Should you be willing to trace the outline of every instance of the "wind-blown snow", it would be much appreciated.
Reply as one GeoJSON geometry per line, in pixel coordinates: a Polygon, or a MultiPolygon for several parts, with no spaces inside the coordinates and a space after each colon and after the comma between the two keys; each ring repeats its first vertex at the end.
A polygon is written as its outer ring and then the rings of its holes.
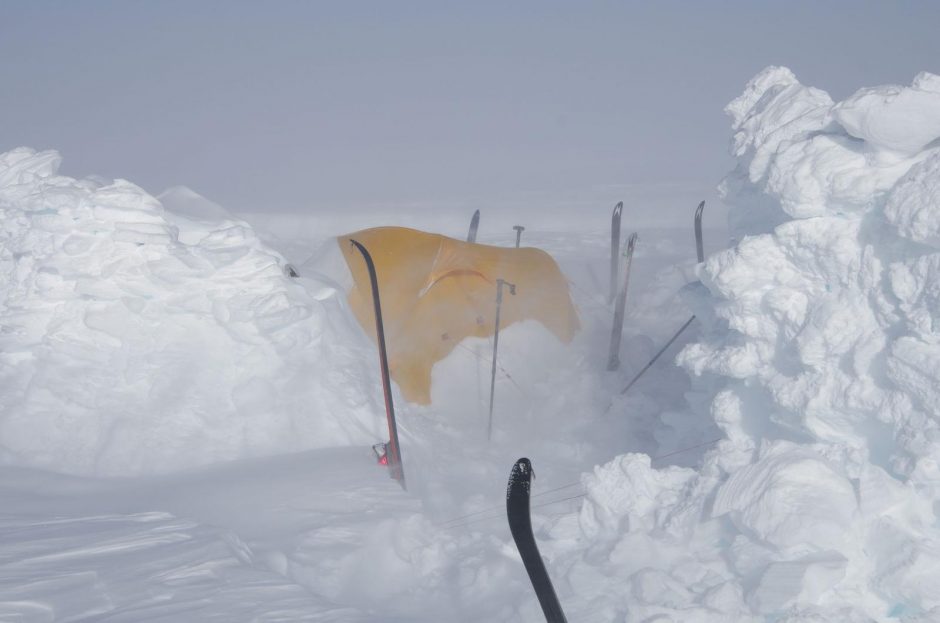
{"type": "Polygon", "coordinates": [[[373,440],[371,392],[365,390],[361,349],[370,347],[350,322],[335,292],[308,279],[306,288],[283,275],[283,258],[263,245],[245,223],[235,220],[205,221],[219,212],[173,216],[141,188],[121,179],[109,183],[58,176],[59,154],[22,148],[0,155],[0,384],[0,460],[8,464],[39,466],[68,473],[120,475],[161,472],[224,460],[373,440]]]}

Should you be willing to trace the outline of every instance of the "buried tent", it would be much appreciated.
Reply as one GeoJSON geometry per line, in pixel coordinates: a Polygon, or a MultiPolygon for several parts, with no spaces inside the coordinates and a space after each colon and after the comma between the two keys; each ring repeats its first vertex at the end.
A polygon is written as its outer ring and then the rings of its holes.
{"type": "Polygon", "coordinates": [[[516,296],[503,297],[500,326],[528,319],[537,320],[564,342],[571,340],[579,325],[565,279],[554,260],[545,252],[534,248],[504,248],[464,242],[443,236],[400,227],[378,227],[339,237],[338,242],[353,278],[348,300],[360,325],[375,339],[375,324],[370,282],[365,262],[349,240],[356,239],[368,249],[376,265],[391,375],[408,401],[423,404],[430,404],[431,372],[434,364],[445,357],[466,337],[488,337],[494,334],[496,286],[498,278],[516,285],[516,296]]]}

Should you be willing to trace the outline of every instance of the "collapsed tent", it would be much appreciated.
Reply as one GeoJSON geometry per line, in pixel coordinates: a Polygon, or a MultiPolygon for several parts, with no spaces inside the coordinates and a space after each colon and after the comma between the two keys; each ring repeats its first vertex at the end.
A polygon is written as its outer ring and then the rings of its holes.
{"type": "Polygon", "coordinates": [[[370,281],[365,261],[349,240],[355,239],[368,249],[374,260],[379,285],[390,372],[408,402],[430,404],[431,372],[434,364],[445,357],[466,337],[491,337],[495,329],[496,280],[502,279],[516,286],[516,296],[504,296],[500,316],[501,328],[526,319],[537,320],[562,341],[569,342],[580,325],[569,295],[567,282],[554,260],[544,251],[533,248],[504,248],[465,242],[438,235],[400,227],[378,227],[339,237],[338,242],[353,278],[348,300],[359,323],[375,340],[375,322],[370,281]]]}

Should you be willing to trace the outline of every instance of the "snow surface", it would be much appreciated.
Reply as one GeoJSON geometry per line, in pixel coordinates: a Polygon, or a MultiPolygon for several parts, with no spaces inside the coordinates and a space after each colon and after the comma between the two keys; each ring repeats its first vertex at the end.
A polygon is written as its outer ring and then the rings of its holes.
{"type": "MultiPolygon", "coordinates": [[[[668,231],[646,227],[625,210],[625,230],[639,230],[620,372],[604,371],[612,312],[606,303],[607,212],[553,231],[528,222],[523,241],[552,252],[570,281],[584,329],[571,346],[561,346],[535,322],[512,326],[501,337],[494,441],[485,441],[490,342],[470,339],[435,367],[432,407],[398,404],[408,492],[402,492],[370,458],[369,444],[385,438],[374,350],[345,306],[338,279],[318,273],[343,220],[297,219],[310,232],[281,256],[246,224],[186,188],[174,188],[155,199],[131,183],[57,176],[58,154],[20,149],[0,156],[0,462],[0,621],[296,621],[538,621],[543,619],[505,525],[503,495],[510,466],[521,455],[534,461],[533,524],[550,573],[570,621],[849,621],[940,621],[940,523],[940,430],[937,411],[940,358],[940,77],[922,72],[911,85],[865,88],[841,102],[802,84],[787,68],[769,67],[756,76],[729,106],[737,167],[722,184],[734,242],[727,249],[721,232],[706,232],[708,259],[696,267],[689,223],[668,231]],[[619,390],[694,311],[697,319],[673,349],[624,397],[619,390]],[[301,279],[284,277],[286,259],[301,267],[301,279]]],[[[480,242],[511,245],[515,233],[489,230],[484,209],[480,242]]],[[[456,217],[446,233],[461,235],[470,213],[456,217]]]]}

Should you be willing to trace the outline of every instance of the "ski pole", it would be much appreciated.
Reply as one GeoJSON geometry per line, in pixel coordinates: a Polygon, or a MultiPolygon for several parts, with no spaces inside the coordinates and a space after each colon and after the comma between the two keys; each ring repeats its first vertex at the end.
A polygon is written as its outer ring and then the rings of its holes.
{"type": "Polygon", "coordinates": [[[666,344],[644,367],[620,392],[621,395],[625,394],[639,379],[678,338],[687,327],[695,320],[695,316],[693,314],[685,323],[672,337],[666,344]]]}
{"type": "Polygon", "coordinates": [[[512,227],[516,232],[516,238],[515,247],[518,248],[520,247],[521,237],[522,233],[526,227],[517,225],[512,227]]]}
{"type": "Polygon", "coordinates": [[[623,205],[623,201],[617,203],[612,213],[611,232],[611,250],[610,273],[610,282],[609,303],[613,303],[617,294],[617,290],[619,278],[619,265],[621,222],[621,216],[623,205]]]}
{"type": "Polygon", "coordinates": [[[378,284],[375,266],[372,258],[365,246],[351,238],[351,243],[362,255],[366,263],[370,279],[376,325],[376,334],[378,346],[382,381],[390,439],[388,445],[388,466],[390,476],[399,482],[403,489],[407,489],[403,469],[390,381],[387,353],[378,284]]]}
{"type": "Polygon", "coordinates": [[[622,288],[617,299],[611,337],[607,370],[612,371],[617,370],[620,365],[619,352],[622,338],[624,314],[633,256],[637,239],[637,234],[633,233],[628,240],[627,248],[624,254],[626,258],[622,288]]]}
{"type": "Polygon", "coordinates": [[[491,381],[487,435],[487,440],[491,441],[493,417],[495,388],[495,383],[497,364],[497,356],[500,321],[500,315],[503,293],[503,285],[508,286],[511,295],[516,295],[516,286],[502,279],[497,279],[497,288],[496,307],[492,365],[491,376],[491,381]]]}
{"type": "Polygon", "coordinates": [[[480,210],[476,209],[472,217],[467,238],[467,242],[475,243],[480,219],[480,210]]]}

